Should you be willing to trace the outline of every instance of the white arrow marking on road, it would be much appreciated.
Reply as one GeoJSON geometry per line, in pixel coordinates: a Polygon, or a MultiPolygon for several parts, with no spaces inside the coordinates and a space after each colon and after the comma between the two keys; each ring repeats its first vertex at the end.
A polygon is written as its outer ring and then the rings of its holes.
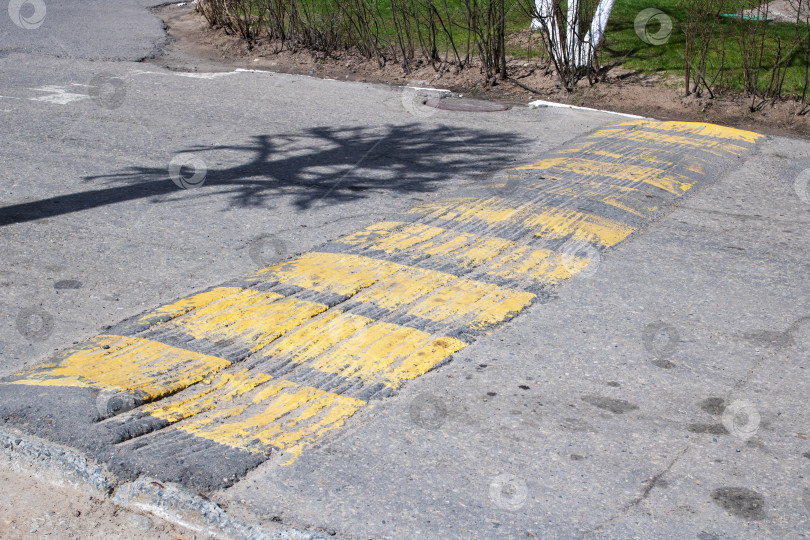
{"type": "MultiPolygon", "coordinates": [[[[84,100],[89,98],[88,94],[83,94],[68,92],[67,87],[61,86],[50,85],[31,89],[31,90],[43,92],[48,92],[51,94],[39,97],[30,98],[30,100],[41,101],[63,105],[76,101],[84,100]]],[[[70,85],[73,86],[82,86],[80,85],[70,85]]]]}

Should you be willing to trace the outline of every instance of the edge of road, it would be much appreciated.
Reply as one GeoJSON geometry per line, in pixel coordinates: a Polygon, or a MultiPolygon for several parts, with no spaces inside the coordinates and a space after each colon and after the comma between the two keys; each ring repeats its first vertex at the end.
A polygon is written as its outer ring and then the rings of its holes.
{"type": "Polygon", "coordinates": [[[252,525],[231,515],[214,501],[176,484],[158,482],[148,477],[141,477],[131,482],[122,483],[102,465],[76,451],[12,429],[0,428],[0,458],[10,464],[12,468],[54,484],[85,490],[109,503],[135,512],[150,513],[166,521],[198,533],[206,534],[218,538],[242,538],[252,540],[274,539],[281,540],[318,540],[335,537],[330,534],[284,527],[261,525],[259,519],[251,519],[252,525]]]}

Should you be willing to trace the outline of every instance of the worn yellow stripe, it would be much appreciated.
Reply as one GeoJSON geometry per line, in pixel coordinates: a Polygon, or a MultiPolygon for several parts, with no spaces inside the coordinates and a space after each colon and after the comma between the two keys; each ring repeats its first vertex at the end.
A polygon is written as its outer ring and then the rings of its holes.
{"type": "Polygon", "coordinates": [[[272,274],[272,278],[302,286],[306,284],[315,289],[348,292],[357,292],[353,299],[360,302],[372,302],[381,307],[394,310],[402,306],[414,305],[405,308],[409,314],[418,315],[431,311],[430,320],[451,322],[456,314],[475,327],[480,327],[495,323],[529,304],[534,295],[469,280],[458,280],[456,275],[389,262],[379,261],[356,255],[317,253],[300,262],[296,260],[267,270],[264,275],[272,274]],[[426,310],[424,306],[434,302],[436,298],[451,298],[452,302],[443,310],[426,310]],[[466,294],[457,294],[459,287],[468,287],[466,294]],[[329,267],[326,271],[320,272],[322,267],[329,267]],[[485,295],[489,300],[480,301],[485,295]]]}
{"type": "Polygon", "coordinates": [[[651,198],[651,202],[647,202],[642,198],[647,196],[643,194],[638,198],[633,198],[625,196],[607,197],[602,201],[605,203],[628,212],[644,217],[649,217],[646,215],[657,211],[661,208],[654,203],[655,198],[651,198]],[[645,213],[637,211],[640,205],[645,213]],[[633,201],[635,203],[636,207],[631,206],[629,201],[633,201]]]}
{"type": "Polygon", "coordinates": [[[705,174],[705,160],[691,156],[682,156],[665,149],[648,147],[630,144],[622,144],[617,140],[606,149],[604,143],[599,141],[585,141],[567,148],[555,151],[556,154],[576,154],[582,156],[590,155],[607,157],[615,159],[642,161],[672,168],[676,166],[698,174],[705,174]],[[675,157],[675,161],[670,160],[675,157]]]}
{"type": "Polygon", "coordinates": [[[415,254],[425,254],[442,258],[455,259],[461,268],[470,268],[478,266],[493,258],[514,244],[511,241],[495,237],[489,238],[467,233],[459,233],[442,228],[408,224],[404,222],[382,222],[370,226],[360,232],[341,238],[341,242],[350,245],[361,246],[366,249],[375,249],[390,253],[400,253],[409,251],[415,254]],[[430,230],[429,236],[425,239],[423,232],[430,230]],[[391,231],[396,231],[391,239],[387,236],[391,231]]]}
{"type": "MultiPolygon", "coordinates": [[[[543,284],[556,284],[574,275],[589,264],[587,259],[568,256],[545,249],[535,250],[525,246],[508,251],[515,243],[499,238],[488,238],[436,228],[443,232],[418,245],[388,246],[386,252],[393,253],[411,252],[417,254],[426,253],[430,255],[456,259],[461,267],[478,266],[491,261],[486,274],[520,280],[528,276],[543,284]]],[[[388,231],[400,228],[404,231],[410,226],[404,222],[385,222],[375,224],[360,232],[344,238],[340,242],[365,247],[372,243],[377,244],[379,237],[388,231]]],[[[580,194],[610,204],[643,217],[644,215],[631,208],[625,208],[621,201],[594,190],[583,189],[579,191],[569,187],[551,190],[555,194],[574,196],[580,194]]],[[[307,340],[319,339],[317,335],[335,331],[324,323],[324,327],[307,336],[307,340]]],[[[593,239],[596,235],[585,235],[583,230],[578,239],[593,239]]],[[[604,187],[603,183],[594,185],[604,187]]]]}
{"type": "Polygon", "coordinates": [[[435,337],[427,333],[411,328],[389,323],[374,323],[361,328],[347,339],[314,358],[308,358],[300,355],[295,358],[297,362],[306,362],[307,366],[324,372],[338,374],[347,378],[358,378],[368,383],[381,383],[392,388],[398,388],[404,380],[413,379],[427,372],[440,362],[467,345],[458,339],[447,337],[435,337]]]}
{"type": "Polygon", "coordinates": [[[325,253],[312,253],[275,267],[270,267],[258,275],[263,278],[276,279],[284,283],[300,286],[321,292],[325,291],[346,295],[357,295],[352,298],[362,302],[373,302],[382,307],[393,309],[408,303],[434,289],[454,279],[454,275],[356,255],[325,253]]]}
{"type": "Polygon", "coordinates": [[[10,384],[89,387],[115,391],[138,392],[148,401],[162,397],[183,389],[230,365],[225,359],[193,352],[140,338],[109,335],[101,335],[92,340],[89,347],[72,351],[58,363],[41,365],[19,375],[10,384]]]}
{"type": "Polygon", "coordinates": [[[371,302],[385,309],[395,310],[401,306],[408,304],[455,279],[455,275],[442,272],[412,267],[403,266],[399,272],[380,280],[373,285],[361,291],[352,298],[359,302],[371,302]]]}
{"type": "Polygon", "coordinates": [[[277,280],[283,283],[321,292],[329,292],[341,295],[352,295],[375,282],[400,270],[402,266],[395,263],[353,255],[315,252],[301,255],[295,259],[260,271],[256,276],[269,281],[277,280]]]}
{"type": "Polygon", "coordinates": [[[434,321],[451,323],[465,321],[471,328],[481,328],[498,323],[516,314],[529,305],[535,296],[534,294],[507,289],[491,284],[465,279],[460,279],[435,291],[409,309],[407,313],[434,321]]]}
{"type": "Polygon", "coordinates": [[[647,196],[643,190],[621,186],[613,186],[596,182],[581,182],[574,186],[570,186],[567,181],[559,186],[552,183],[528,188],[551,195],[558,195],[574,199],[581,198],[600,202],[614,207],[643,218],[649,218],[648,213],[658,210],[658,206],[645,206],[646,213],[642,212],[628,204],[630,193],[637,195],[636,200],[640,200],[647,196]]]}
{"type": "Polygon", "coordinates": [[[409,213],[419,213],[446,220],[461,222],[482,221],[490,225],[513,221],[528,212],[528,207],[512,208],[504,205],[509,204],[497,198],[482,199],[471,197],[462,197],[443,200],[418,206],[410,210],[409,213]]]}
{"type": "Polygon", "coordinates": [[[587,213],[555,207],[527,205],[521,209],[504,209],[498,199],[477,200],[473,199],[453,199],[445,202],[438,202],[418,207],[411,211],[431,214],[442,218],[466,222],[472,220],[482,220],[491,225],[499,222],[510,221],[525,227],[539,229],[534,233],[539,236],[560,238],[570,236],[578,240],[589,242],[599,241],[604,246],[609,247],[621,241],[634,231],[633,227],[611,219],[587,213]]]}
{"type": "Polygon", "coordinates": [[[743,146],[722,141],[694,138],[642,130],[638,129],[634,130],[613,127],[601,129],[587,136],[587,138],[603,138],[646,143],[656,143],[662,145],[673,145],[684,146],[704,151],[719,157],[726,157],[730,154],[736,156],[740,155],[747,149],[743,146]]]}
{"type": "Polygon", "coordinates": [[[174,318],[195,309],[232,294],[237,293],[240,289],[236,287],[218,287],[208,291],[193,295],[170,304],[160,307],[153,311],[141,317],[138,321],[139,324],[150,324],[170,318],[174,318]]]}
{"type": "Polygon", "coordinates": [[[390,323],[376,322],[369,318],[339,311],[335,313],[327,313],[283,337],[263,352],[263,356],[290,359],[296,363],[325,372],[337,374],[347,378],[357,377],[369,383],[381,383],[393,388],[399,387],[404,380],[412,379],[430,370],[437,364],[466,345],[463,341],[448,337],[437,337],[419,330],[390,323]]]}
{"type": "Polygon", "coordinates": [[[757,133],[713,124],[709,124],[697,122],[684,122],[670,121],[660,122],[654,121],[640,120],[626,123],[616,124],[619,126],[639,126],[650,129],[670,131],[710,137],[741,141],[748,143],[754,143],[763,136],[757,133]]]}
{"type": "Polygon", "coordinates": [[[577,211],[551,207],[546,207],[542,213],[534,214],[525,220],[524,224],[528,227],[536,230],[535,235],[542,237],[565,238],[569,236],[577,240],[592,243],[598,242],[607,247],[612,246],[623,240],[634,231],[633,227],[616,221],[591,214],[577,211]]]}
{"type": "Polygon", "coordinates": [[[364,405],[364,401],[284,381],[273,381],[260,385],[248,404],[230,407],[199,419],[194,419],[179,425],[178,429],[215,442],[257,453],[268,454],[274,447],[286,451],[291,455],[290,463],[301,453],[304,447],[321,437],[327,432],[342,426],[346,419],[364,405]]]}
{"type": "MultiPolygon", "coordinates": [[[[386,232],[379,236],[372,242],[365,242],[369,249],[376,250],[380,250],[389,253],[400,251],[424,242],[443,233],[443,229],[420,224],[408,224],[407,226],[401,222],[384,222],[370,226],[365,230],[370,231],[386,232]]],[[[352,235],[347,243],[351,243],[353,239],[358,239],[362,237],[362,232],[356,235],[352,235]]]]}
{"type": "Polygon", "coordinates": [[[658,168],[647,167],[624,163],[612,163],[580,158],[547,158],[532,164],[520,167],[519,169],[543,170],[552,169],[570,172],[581,175],[592,176],[603,176],[629,182],[642,182],[659,188],[679,196],[695,183],[687,177],[658,168]]]}
{"type": "Polygon", "coordinates": [[[170,403],[159,402],[145,407],[143,412],[172,423],[212,410],[245,394],[273,377],[261,373],[251,376],[246,369],[235,373],[225,373],[219,374],[216,380],[206,379],[194,387],[195,391],[192,395],[170,403]]]}
{"type": "MultiPolygon", "coordinates": [[[[370,225],[358,232],[347,235],[341,238],[340,242],[350,245],[367,247],[369,249],[383,249],[381,248],[372,246],[378,246],[377,241],[385,238],[397,229],[405,226],[407,222],[397,221],[382,221],[370,225]]],[[[394,248],[388,247],[388,249],[396,249],[394,248]]]]}
{"type": "Polygon", "coordinates": [[[301,327],[290,332],[275,342],[263,352],[263,356],[288,358],[297,363],[302,363],[318,356],[345,339],[351,336],[365,326],[374,323],[373,319],[333,309],[314,319],[301,327]]]}
{"type": "Polygon", "coordinates": [[[543,284],[554,285],[570,278],[582,270],[589,264],[590,260],[586,258],[560,253],[545,249],[533,250],[527,246],[521,246],[499,258],[489,265],[487,274],[499,276],[511,279],[519,279],[526,275],[530,276],[543,284]]]}
{"type": "Polygon", "coordinates": [[[429,242],[421,247],[424,253],[441,258],[450,257],[458,260],[461,268],[470,268],[479,266],[492,259],[515,244],[511,241],[498,238],[488,238],[466,233],[448,232],[434,242],[429,242]]]}
{"type": "Polygon", "coordinates": [[[169,325],[196,338],[216,342],[239,342],[253,351],[259,350],[287,331],[299,325],[303,322],[326,310],[328,306],[319,303],[284,297],[276,293],[244,289],[195,310],[170,322],[169,325]]]}

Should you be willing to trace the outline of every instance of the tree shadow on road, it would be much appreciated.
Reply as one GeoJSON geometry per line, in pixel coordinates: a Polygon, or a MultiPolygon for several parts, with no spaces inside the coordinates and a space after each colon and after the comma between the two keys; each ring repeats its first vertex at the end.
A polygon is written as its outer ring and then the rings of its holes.
{"type": "Polygon", "coordinates": [[[365,191],[432,192],[449,179],[479,176],[511,165],[529,139],[521,135],[437,125],[410,124],[372,128],[346,127],[318,127],[291,134],[253,136],[246,145],[195,146],[182,151],[200,158],[205,165],[206,175],[200,187],[183,190],[171,180],[168,170],[169,163],[159,167],[130,167],[120,172],[83,178],[87,184],[103,186],[89,190],[0,208],[0,226],[76,212],[149,197],[156,203],[167,200],[160,195],[179,193],[184,197],[208,197],[227,193],[232,207],[267,207],[281,196],[292,196],[293,204],[302,211],[318,204],[340,204],[366,197],[365,191]]]}

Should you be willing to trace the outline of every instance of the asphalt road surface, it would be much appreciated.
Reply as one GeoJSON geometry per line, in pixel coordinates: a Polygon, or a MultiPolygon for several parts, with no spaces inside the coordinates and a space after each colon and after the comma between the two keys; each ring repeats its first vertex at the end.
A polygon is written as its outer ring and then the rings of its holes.
{"type": "Polygon", "coordinates": [[[797,538],[810,529],[810,414],[806,407],[810,314],[807,291],[810,146],[804,142],[714,126],[630,119],[606,113],[520,106],[499,112],[460,112],[428,106],[446,95],[393,87],[248,71],[177,73],[141,61],[166,45],[161,24],[144,2],[29,2],[0,13],[0,243],[3,255],[0,279],[0,417],[7,440],[24,437],[86,456],[111,479],[111,497],[149,488],[150,482],[205,499],[254,529],[226,530],[235,537],[287,529],[348,538],[428,537],[451,538],[797,538]]]}

